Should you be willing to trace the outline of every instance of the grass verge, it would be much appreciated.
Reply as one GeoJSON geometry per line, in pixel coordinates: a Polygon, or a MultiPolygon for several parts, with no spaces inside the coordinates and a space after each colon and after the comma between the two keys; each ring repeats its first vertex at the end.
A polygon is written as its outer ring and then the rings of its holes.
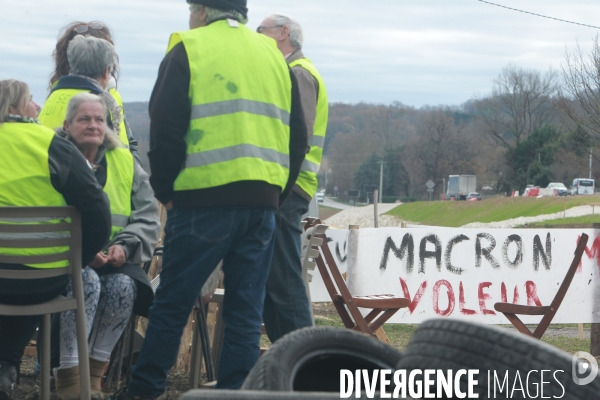
{"type": "MultiPolygon", "coordinates": [[[[579,217],[569,218],[563,218],[559,219],[542,221],[525,225],[526,226],[517,226],[517,228],[525,227],[530,228],[538,227],[547,228],[551,228],[558,227],[562,228],[575,227],[575,226],[580,228],[586,226],[592,228],[594,223],[600,223],[600,214],[593,215],[588,215],[579,217]]],[[[598,211],[600,213],[600,206],[598,211]]]]}
{"type": "Polygon", "coordinates": [[[527,197],[505,198],[497,198],[474,202],[468,201],[442,201],[406,203],[391,210],[386,214],[398,217],[405,221],[427,225],[431,225],[451,227],[457,227],[474,222],[486,223],[505,220],[520,217],[525,217],[556,213],[571,208],[584,205],[596,205],[600,214],[600,195],[584,196],[549,197],[535,198],[527,197]]]}
{"type": "MultiPolygon", "coordinates": [[[[590,339],[579,340],[578,335],[572,332],[577,329],[578,324],[553,324],[549,326],[549,330],[554,330],[553,334],[542,337],[542,341],[571,354],[581,351],[589,352],[590,346],[590,339]],[[560,333],[560,329],[565,329],[565,334],[560,333]]],[[[385,324],[383,328],[387,335],[392,346],[401,351],[405,350],[410,339],[412,337],[418,326],[417,324],[385,324]]],[[[315,326],[328,326],[340,328],[344,328],[342,321],[333,308],[333,306],[327,307],[323,307],[324,303],[318,308],[315,307],[315,326]]],[[[261,347],[269,348],[271,344],[266,335],[262,335],[261,342],[261,347]]],[[[584,324],[584,328],[589,329],[591,324],[584,324]]],[[[507,324],[500,326],[506,328],[513,326],[507,324]]]]}

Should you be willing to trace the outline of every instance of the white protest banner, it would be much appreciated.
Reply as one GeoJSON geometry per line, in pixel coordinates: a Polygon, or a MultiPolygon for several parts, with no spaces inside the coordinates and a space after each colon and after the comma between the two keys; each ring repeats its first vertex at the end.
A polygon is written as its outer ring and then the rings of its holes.
{"type": "MultiPolygon", "coordinates": [[[[336,262],[340,272],[342,274],[346,272],[347,260],[347,243],[348,229],[327,229],[326,234],[329,248],[336,262]]],[[[331,302],[331,298],[327,290],[317,267],[316,266],[312,279],[309,285],[312,302],[331,302]]]]}
{"type": "MultiPolygon", "coordinates": [[[[588,234],[590,238],[580,266],[552,323],[581,323],[600,322],[600,280],[599,276],[600,232],[595,230],[561,229],[475,229],[430,227],[426,229],[370,228],[351,231],[356,247],[348,250],[347,282],[352,295],[390,294],[411,299],[410,307],[401,310],[388,322],[405,323],[417,323],[429,318],[443,316],[460,318],[492,324],[509,323],[503,314],[494,311],[494,302],[507,302],[526,305],[550,305],[572,261],[578,239],[582,232],[588,234]]],[[[523,322],[539,322],[540,316],[522,317],[523,322]]]]}

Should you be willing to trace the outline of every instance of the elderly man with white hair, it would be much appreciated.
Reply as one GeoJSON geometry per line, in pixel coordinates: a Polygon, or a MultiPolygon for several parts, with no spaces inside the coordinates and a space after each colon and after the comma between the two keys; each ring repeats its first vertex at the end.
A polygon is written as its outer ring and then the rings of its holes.
{"type": "Polygon", "coordinates": [[[302,53],[303,33],[300,24],[290,17],[279,14],[272,14],[265,19],[256,31],[273,38],[298,81],[302,107],[308,131],[310,149],[302,165],[301,170],[290,195],[276,213],[276,241],[267,288],[263,316],[265,326],[269,339],[273,342],[293,330],[313,325],[312,315],[309,301],[302,277],[301,252],[301,217],[308,212],[309,203],[314,196],[318,186],[317,175],[319,171],[326,131],[328,116],[328,103],[326,89],[321,76],[310,60],[302,53]]]}
{"type": "Polygon", "coordinates": [[[74,96],[83,92],[95,94],[101,97],[107,105],[110,112],[108,125],[118,136],[121,123],[122,111],[119,105],[110,93],[106,91],[111,77],[111,72],[116,65],[117,54],[113,45],[106,40],[90,36],[84,36],[78,35],[73,38],[68,46],[67,55],[71,69],[69,75],[62,76],[55,84],[38,117],[40,123],[48,128],[55,129],[63,126],[69,100],[74,96]]]}

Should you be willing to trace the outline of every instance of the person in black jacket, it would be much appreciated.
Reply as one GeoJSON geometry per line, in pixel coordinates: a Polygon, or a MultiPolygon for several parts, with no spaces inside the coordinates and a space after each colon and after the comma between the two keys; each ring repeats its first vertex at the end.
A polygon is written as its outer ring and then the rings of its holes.
{"type": "MultiPolygon", "coordinates": [[[[87,265],[103,247],[111,232],[111,218],[108,200],[87,162],[76,147],[66,140],[55,135],[53,131],[40,125],[36,119],[39,107],[31,98],[27,84],[17,80],[2,80],[0,84],[0,146],[3,150],[3,155],[0,159],[0,206],[46,206],[69,205],[74,206],[81,212],[82,230],[82,265],[87,265]]],[[[40,320],[40,316],[0,316],[0,400],[12,400],[19,364],[25,348],[40,320]]],[[[0,303],[19,305],[34,304],[50,300],[63,292],[68,284],[68,276],[35,280],[0,280],[0,303]]],[[[0,269],[27,270],[33,267],[24,265],[0,263],[0,269]]]]}

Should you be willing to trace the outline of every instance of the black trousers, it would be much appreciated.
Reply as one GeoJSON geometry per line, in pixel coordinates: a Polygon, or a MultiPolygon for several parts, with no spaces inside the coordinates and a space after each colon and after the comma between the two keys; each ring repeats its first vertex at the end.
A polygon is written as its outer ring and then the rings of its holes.
{"type": "MultiPolygon", "coordinates": [[[[48,301],[63,293],[69,280],[67,275],[53,278],[29,280],[8,280],[0,279],[0,303],[14,305],[29,305],[48,301]]],[[[24,350],[34,333],[41,320],[41,316],[0,316],[0,362],[8,363],[15,366],[19,366],[24,350]]]]}

